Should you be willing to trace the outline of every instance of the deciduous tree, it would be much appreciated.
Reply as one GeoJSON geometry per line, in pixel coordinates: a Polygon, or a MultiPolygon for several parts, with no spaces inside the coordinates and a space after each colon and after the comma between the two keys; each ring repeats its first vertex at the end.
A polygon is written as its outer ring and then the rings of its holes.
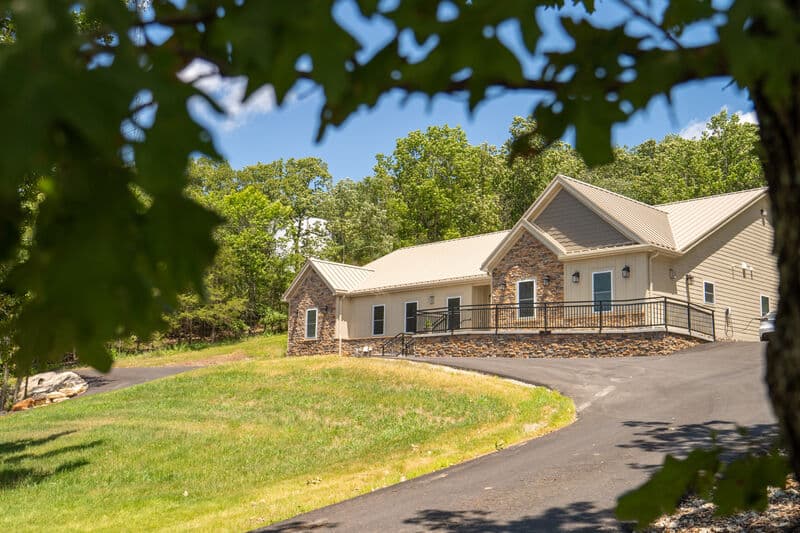
{"type": "Polygon", "coordinates": [[[568,144],[559,140],[549,143],[541,136],[535,134],[536,124],[534,120],[515,116],[509,130],[510,136],[503,149],[504,154],[509,163],[509,170],[500,175],[497,187],[501,208],[503,227],[510,227],[515,223],[557,174],[563,174],[581,179],[586,172],[586,165],[576,151],[568,144]]]}
{"type": "MultiPolygon", "coordinates": [[[[193,98],[224,114],[221,105],[192,84],[208,73],[249,78],[245,98],[268,82],[281,102],[298,79],[313,80],[324,92],[319,135],[332,125],[341,125],[357,108],[374,106],[383,94],[398,88],[409,93],[462,95],[472,109],[486,97],[488,88],[533,91],[539,96],[532,105],[538,133],[552,142],[574,126],[576,147],[590,167],[611,161],[611,128],[684,83],[724,77],[749,90],[758,118],[762,163],[770,194],[781,280],[776,336],[767,349],[767,379],[773,404],[784,431],[794,471],[800,474],[800,263],[800,3],[795,0],[741,0],[718,4],[708,0],[674,0],[658,4],[617,0],[624,15],[600,26],[570,10],[559,18],[570,44],[557,49],[546,50],[535,8],[565,5],[560,0],[526,0],[453,2],[357,0],[363,17],[383,18],[391,32],[377,51],[359,54],[359,40],[334,17],[332,5],[312,0],[277,2],[188,0],[184,2],[123,3],[104,0],[1,0],[0,89],[4,126],[0,131],[0,260],[12,263],[5,290],[29,296],[15,323],[18,367],[26,368],[34,357],[56,357],[76,346],[84,361],[105,370],[111,365],[104,342],[126,332],[146,334],[161,325],[162,309],[176,306],[179,293],[202,285],[203,273],[216,251],[210,232],[220,219],[184,195],[186,159],[195,152],[216,155],[210,136],[187,112],[187,99],[193,98]],[[19,190],[25,175],[45,175],[34,240],[20,261],[22,214],[19,190]],[[184,83],[177,74],[197,60],[211,68],[184,83]],[[706,38],[687,37],[687,29],[704,26],[706,38]],[[88,23],[76,21],[78,11],[88,23]],[[540,55],[534,66],[530,54],[540,55]]],[[[431,239],[451,235],[452,229],[430,220],[431,239]]],[[[419,182],[434,202],[447,203],[435,187],[419,182]]],[[[577,2],[593,10],[593,0],[577,2]]]]}
{"type": "Polygon", "coordinates": [[[495,186],[505,169],[495,149],[486,145],[470,146],[463,129],[445,126],[430,126],[425,132],[415,131],[398,140],[391,155],[378,154],[374,170],[376,179],[389,182],[398,202],[400,226],[398,230],[400,244],[407,245],[424,243],[496,230],[500,228],[498,201],[495,186]]]}

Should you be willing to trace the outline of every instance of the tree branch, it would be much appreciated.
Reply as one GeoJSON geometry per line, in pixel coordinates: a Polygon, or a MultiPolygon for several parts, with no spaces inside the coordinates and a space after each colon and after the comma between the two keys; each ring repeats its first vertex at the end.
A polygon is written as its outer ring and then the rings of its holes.
{"type": "Polygon", "coordinates": [[[683,45],[667,30],[652,18],[652,16],[646,13],[638,7],[630,0],[617,0],[626,8],[638,19],[657,30],[660,33],[669,41],[679,49],[684,49],[683,45]]]}

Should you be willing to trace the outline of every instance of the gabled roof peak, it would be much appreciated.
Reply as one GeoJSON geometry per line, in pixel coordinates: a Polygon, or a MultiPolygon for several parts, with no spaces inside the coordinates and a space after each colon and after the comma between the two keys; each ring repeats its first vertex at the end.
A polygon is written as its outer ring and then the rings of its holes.
{"type": "Polygon", "coordinates": [[[372,269],[347,264],[334,262],[310,257],[305,263],[283,295],[282,299],[288,302],[288,297],[292,293],[309,270],[313,270],[323,281],[334,294],[342,294],[350,291],[364,279],[374,271],[372,269]]]}
{"type": "Polygon", "coordinates": [[[588,183],[561,175],[557,175],[553,181],[557,182],[571,194],[593,209],[600,216],[604,218],[632,240],[641,244],[650,244],[668,250],[676,250],[675,241],[669,224],[667,212],[628,197],[588,183]]]}
{"type": "Polygon", "coordinates": [[[559,173],[556,177],[566,181],[575,183],[615,196],[619,198],[642,206],[656,211],[665,212],[656,206],[637,200],[616,192],[600,187],[596,185],[573,178],[559,173]]]}

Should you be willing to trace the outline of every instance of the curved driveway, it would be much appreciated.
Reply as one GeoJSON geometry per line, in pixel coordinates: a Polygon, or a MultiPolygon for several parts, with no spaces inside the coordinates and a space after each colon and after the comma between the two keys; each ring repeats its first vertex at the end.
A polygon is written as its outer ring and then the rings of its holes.
{"type": "Polygon", "coordinates": [[[721,442],[736,437],[735,424],[749,427],[754,439],[770,437],[776,430],[763,383],[763,347],[757,343],[727,343],[703,346],[667,357],[588,359],[553,359],[451,358],[426,361],[505,376],[533,383],[544,384],[572,397],[578,410],[578,420],[572,425],[544,437],[493,454],[272,525],[266,531],[336,530],[367,532],[400,531],[436,531],[495,532],[518,531],[617,530],[620,526],[613,518],[614,501],[622,493],[641,484],[668,452],[679,456],[698,445],[709,444],[711,428],[717,431],[721,442]]]}

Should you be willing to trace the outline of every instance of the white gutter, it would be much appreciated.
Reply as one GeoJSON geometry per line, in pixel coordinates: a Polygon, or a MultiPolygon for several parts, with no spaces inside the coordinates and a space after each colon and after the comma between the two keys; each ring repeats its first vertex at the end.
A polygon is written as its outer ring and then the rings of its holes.
{"type": "Polygon", "coordinates": [[[567,262],[590,258],[617,255],[629,253],[633,253],[656,252],[662,255],[678,257],[683,254],[679,253],[681,252],[668,250],[651,244],[632,244],[581,251],[560,255],[557,257],[560,262],[567,262]]]}

